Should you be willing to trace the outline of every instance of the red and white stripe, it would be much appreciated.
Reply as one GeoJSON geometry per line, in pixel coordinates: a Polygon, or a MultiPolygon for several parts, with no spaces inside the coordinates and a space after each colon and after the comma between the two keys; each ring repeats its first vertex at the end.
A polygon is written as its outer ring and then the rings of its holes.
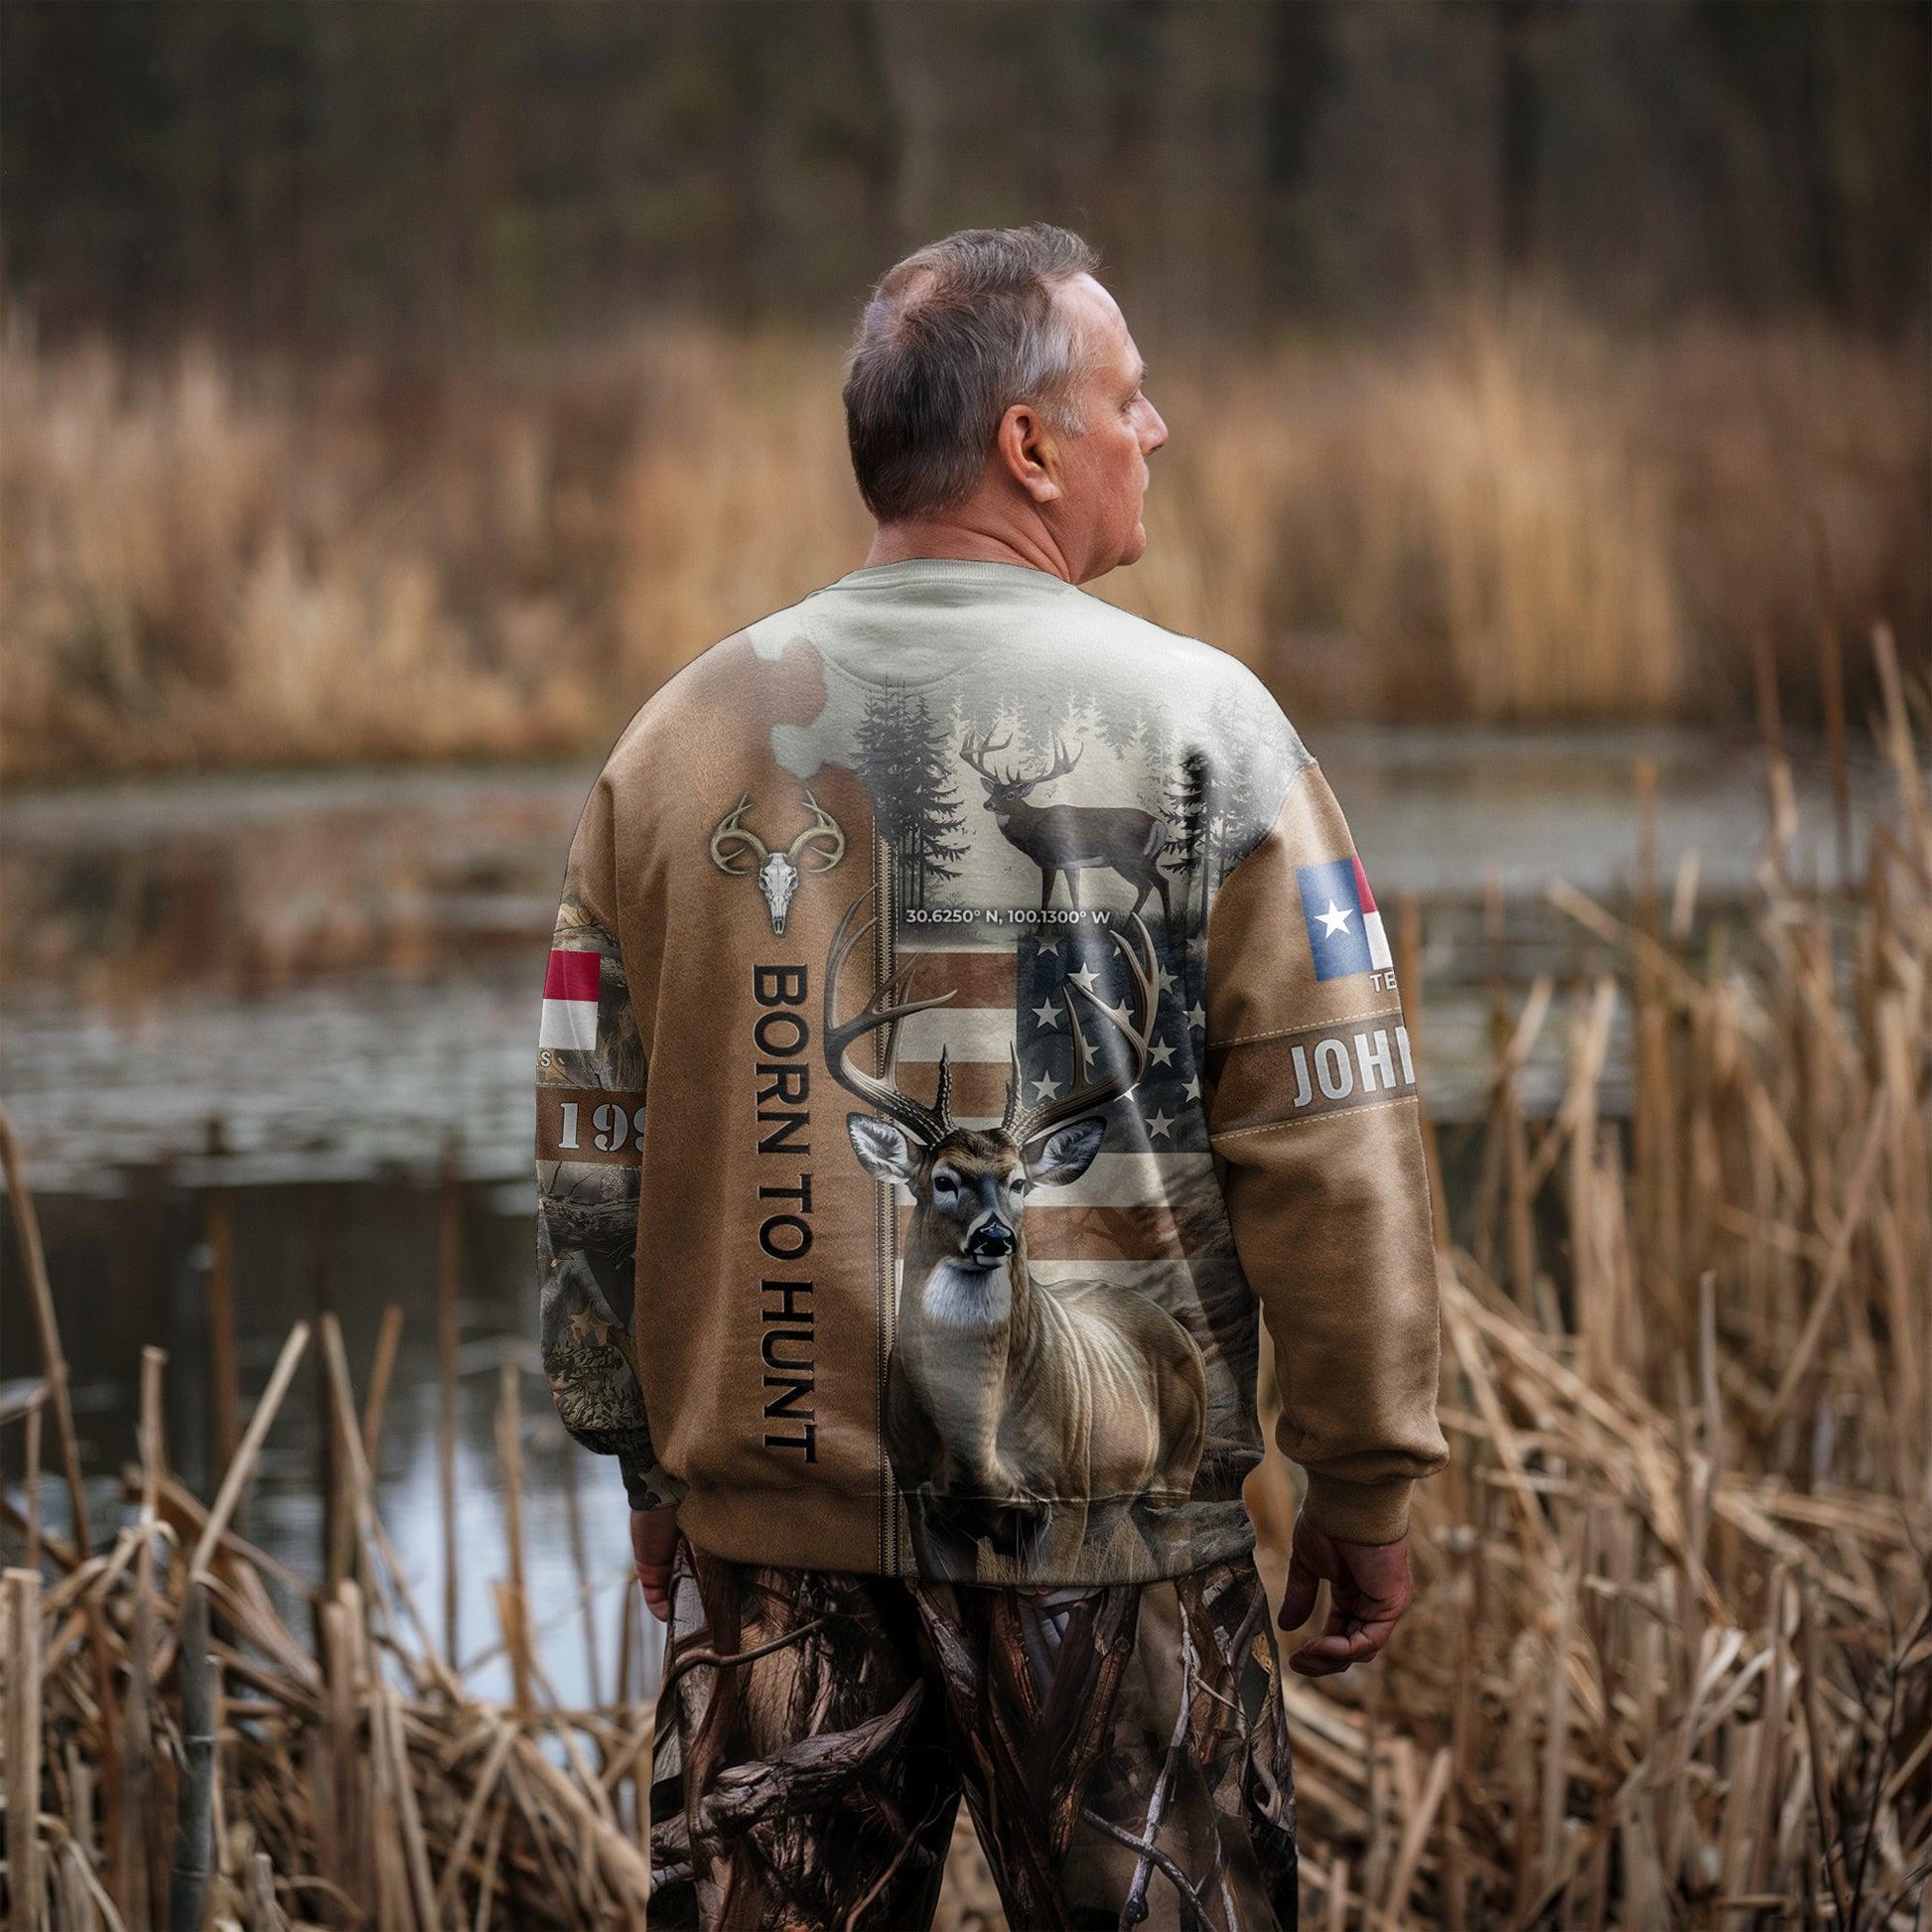
{"type": "Polygon", "coordinates": [[[599,996],[602,956],[598,951],[553,949],[548,956],[539,1038],[540,1047],[587,1051],[596,1049],[598,1034],[599,996]]]}
{"type": "Polygon", "coordinates": [[[1369,945],[1372,968],[1376,970],[1393,969],[1394,961],[1383,920],[1359,858],[1355,856],[1352,860],[1357,891],[1363,916],[1364,929],[1369,945]]]}
{"type": "MultiPolygon", "coordinates": [[[[1078,1180],[1031,1199],[1026,1216],[1028,1255],[1033,1262],[1085,1264],[1075,1274],[1136,1280],[1151,1262],[1172,1263],[1215,1246],[1221,1236],[1211,1155],[1207,1150],[1165,1152],[1102,1153],[1078,1180]]],[[[962,1126],[993,1127],[1000,1118],[1009,1071],[1009,1047],[1016,1031],[1015,951],[1009,944],[985,948],[899,947],[899,965],[916,953],[922,961],[911,991],[915,997],[952,987],[956,1001],[908,1017],[900,1026],[897,1056],[900,1080],[919,1102],[931,1101],[940,1047],[948,1049],[954,1119],[962,1126]]],[[[901,1253],[912,1211],[909,1202],[899,1202],[901,1253]]],[[[1082,1014],[1088,1030],[1107,1023],[1082,1014]]],[[[1033,1028],[1030,1009],[1017,1024],[1033,1028]]]]}

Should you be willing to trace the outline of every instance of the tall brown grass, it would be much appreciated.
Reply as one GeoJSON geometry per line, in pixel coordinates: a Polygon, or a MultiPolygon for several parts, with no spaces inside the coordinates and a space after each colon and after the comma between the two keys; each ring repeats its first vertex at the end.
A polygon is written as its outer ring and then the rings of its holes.
{"type": "MultiPolygon", "coordinates": [[[[1561,997],[1546,979],[1498,1007],[1482,1178],[1441,1247],[1449,1470],[1421,1490],[1410,1541],[1421,1581],[1418,1605],[1374,1670],[1312,1686],[1289,1682],[1309,1884],[1329,1926],[1918,1927],[1932,1898],[1932,812],[1889,638],[1880,629],[1881,748],[1897,778],[1897,813],[1875,835],[1864,880],[1831,895],[1793,884],[1789,822],[1773,826],[1752,934],[1701,930],[1682,897],[1666,928],[1655,882],[1642,879],[1628,923],[1562,886],[1549,896],[1604,946],[1599,973],[1561,997]],[[1516,1088],[1524,1055],[1546,1025],[1567,1027],[1572,1080],[1553,1120],[1527,1123],[1516,1088]],[[1620,1009],[1633,1108],[1627,1124],[1608,1119],[1601,1092],[1620,1009]]],[[[1250,1482],[1267,1575],[1282,1575],[1294,1518],[1285,1469],[1271,1461],[1250,1482]]]]}
{"type": "Polygon", "coordinates": [[[1179,437],[1159,462],[1158,536],[1145,567],[1120,582],[1121,601],[1185,629],[1191,621],[1307,698],[1490,718],[1669,713],[1683,700],[1690,642],[1672,568],[1670,479],[1642,456],[1637,367],[1578,326],[1489,314],[1465,318],[1425,341],[1394,347],[1289,345],[1223,375],[1193,374],[1171,405],[1177,422],[1211,420],[1211,437],[1179,437]]]}
{"type": "MultiPolygon", "coordinates": [[[[1307,1923],[1335,1927],[1773,1928],[1915,1932],[1932,1862],[1932,809],[1896,664],[1880,638],[1883,744],[1898,793],[1861,880],[1827,895],[1795,881],[1782,814],[1768,848],[1754,934],[1700,929],[1688,891],[1664,923],[1653,880],[1626,923],[1573,892],[1555,897],[1601,944],[1600,973],[1564,993],[1539,981],[1518,1006],[1500,992],[1483,1179],[1441,1243],[1449,1469],[1421,1490],[1411,1532],[1419,1600],[1379,1661],[1336,1680],[1289,1680],[1307,1923]],[[1538,1030],[1568,1023],[1573,1079],[1554,1119],[1527,1121],[1516,1082],[1538,1030]],[[1627,1137],[1601,1095],[1613,1037],[1627,1037],[1634,1109],[1627,1137]]],[[[146,1924],[165,1885],[250,1929],[305,1923],[600,1925],[640,1922],[652,1727],[633,1591],[622,1601],[610,1699],[574,1603],[557,1639],[591,1655],[591,1709],[560,1702],[523,1595],[517,1374],[505,1366],[497,1419],[508,1578],[493,1585],[501,1641],[466,1664],[432,1631],[382,1524],[373,1472],[403,1311],[386,1322],[368,1392],[358,1400],[334,1312],[320,1317],[336,1483],[326,1579],[297,1577],[234,1533],[233,1515],[310,1334],[293,1330],[210,1506],[189,1493],[165,1460],[162,1350],[145,1351],[141,1465],[126,1485],[140,1512],[93,1548],[58,1324],[12,1132],[0,1108],[0,1151],[40,1332],[40,1376],[9,1391],[0,1421],[25,1426],[23,1504],[0,1498],[23,1561],[0,1582],[0,1791],[8,1802],[6,1887],[62,1925],[146,1924]],[[42,1422],[72,1503],[67,1535],[40,1520],[42,1422]],[[471,1672],[506,1657],[514,1696],[483,1697],[471,1672]],[[307,1613],[285,1622],[267,1577],[307,1613]]],[[[1249,1481],[1265,1578],[1279,1591],[1293,1510],[1286,1467],[1273,1453],[1249,1481]]],[[[957,1835],[941,1925],[987,1932],[1003,1923],[968,1833],[957,1835]]],[[[1421,933],[1403,920],[1403,973],[1418,987],[1421,933]]]]}
{"type": "MultiPolygon", "coordinates": [[[[230,363],[205,343],[137,361],[99,343],[43,350],[15,319],[0,346],[0,629],[6,659],[0,777],[123,767],[595,752],[660,679],[711,641],[857,564],[869,533],[845,464],[836,344],[655,328],[570,351],[458,369],[230,363]]],[[[1770,637],[1803,704],[1822,614],[1848,634],[1888,616],[1911,661],[1932,632],[1924,358],[1793,326],[1753,333],[1692,325],[1646,343],[1608,338],[1553,304],[1450,313],[1429,332],[1386,344],[1296,339],[1217,362],[1179,348],[1150,383],[1174,432],[1154,466],[1148,558],[1098,585],[1099,593],[1246,657],[1298,711],[1528,720],[1723,713],[1743,704],[1756,637],[1770,637]]]]}

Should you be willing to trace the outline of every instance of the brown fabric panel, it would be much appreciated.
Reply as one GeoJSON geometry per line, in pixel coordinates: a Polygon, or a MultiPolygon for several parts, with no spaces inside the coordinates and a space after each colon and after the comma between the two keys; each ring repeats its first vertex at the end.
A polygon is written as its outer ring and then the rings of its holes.
{"type": "Polygon", "coordinates": [[[1277,1437],[1283,1451],[1311,1473],[1306,1510],[1315,1525],[1354,1541],[1387,1542],[1405,1533],[1411,1484],[1448,1458],[1437,1417],[1440,1341],[1433,1231],[1418,1101],[1394,1033],[1402,1014],[1392,972],[1317,980],[1296,870],[1353,855],[1349,830],[1318,766],[1296,777],[1271,830],[1225,880],[1210,914],[1204,1099],[1238,1255],[1267,1314],[1284,1406],[1277,1437]],[[1385,1091],[1374,1036],[1384,1030],[1397,1090],[1385,1091]],[[1334,1094],[1321,1091],[1316,1048],[1330,1038],[1338,1043],[1328,1062],[1334,1094]],[[1367,1039],[1376,1085],[1372,1098],[1364,1092],[1360,1040],[1367,1039]],[[1300,1047],[1310,1075],[1307,1102],[1295,1053],[1300,1047]],[[1341,1079],[1342,1051],[1354,1078],[1341,1079]]]}
{"type": "Polygon", "coordinates": [[[642,1149],[634,1129],[645,1098],[643,1091],[627,1092],[538,1084],[536,1158],[541,1161],[561,1160],[602,1165],[638,1166],[642,1149]],[[577,1108],[574,1122],[566,1120],[566,1104],[577,1108]],[[599,1125],[599,1109],[612,1108],[599,1125]]]}
{"type": "MultiPolygon", "coordinates": [[[[608,833],[620,934],[650,1074],[637,1243],[635,1320],[641,1382],[660,1458],[674,1473],[701,1472],[704,1492],[686,1499],[692,1536],[719,1529],[757,1493],[792,1492],[816,1505],[799,1512],[798,1552],[839,1548],[841,1561],[868,1568],[879,1479],[877,1327],[870,1284],[874,1186],[849,1150],[844,1116],[856,1103],[827,1073],[822,1054],[822,972],[833,927],[868,882],[873,831],[869,799],[853,773],[827,764],[809,777],[811,794],[845,836],[837,866],[803,876],[777,935],[754,878],[721,873],[709,852],[714,831],[749,792],[747,822],[770,845],[812,822],[801,779],[775,762],[771,727],[810,722],[825,705],[825,673],[816,649],[802,638],[765,658],[741,634],[692,663],[633,721],[610,759],[599,791],[614,788],[619,809],[608,833]],[[810,1308],[811,1390],[779,1416],[788,1392],[761,1356],[761,1315],[783,1306],[763,1281],[815,1283],[793,1306],[810,1308]],[[759,1122],[759,1060],[781,1062],[808,1083],[807,1123],[781,1151],[758,1152],[776,1124],[759,1122]],[[803,1205],[759,1189],[795,1186],[809,1173],[811,1249],[790,1262],[760,1248],[762,1220],[803,1205]],[[759,1053],[751,1029],[769,1010],[796,1015],[806,1030],[794,1052],[759,1053]],[[804,973],[802,1002],[761,1008],[753,995],[759,971],[804,973]],[[811,1422],[811,1458],[766,1437],[800,1436],[811,1422]]],[[[864,941],[851,963],[841,1011],[851,1013],[870,990],[864,941]]],[[[788,1027],[771,1037],[782,1048],[796,1033],[788,1027]]]]}
{"type": "Polygon", "coordinates": [[[1238,1137],[1231,1142],[1225,1193],[1243,1267],[1264,1301],[1284,1405],[1276,1437],[1284,1452],[1311,1471],[1311,1510],[1319,1527],[1363,1541],[1389,1541],[1404,1531],[1409,1483],[1447,1460],[1447,1448],[1437,1421],[1440,1341],[1433,1234],[1414,1097],[1393,1104],[1334,1113],[1238,1137]]]}
{"type": "Polygon", "coordinates": [[[1209,1050],[1209,1072],[1215,1087],[1214,1117],[1218,1136],[1249,1132],[1258,1127],[1386,1102],[1416,1091],[1412,1053],[1399,1009],[1352,1026],[1319,1027],[1209,1050]]]}
{"type": "Polygon", "coordinates": [[[1393,972],[1368,973],[1317,981],[1297,876],[1298,868],[1354,856],[1347,826],[1319,767],[1310,764],[1291,782],[1274,825],[1220,886],[1210,913],[1206,994],[1207,1047],[1388,1012],[1398,1004],[1393,972]]]}

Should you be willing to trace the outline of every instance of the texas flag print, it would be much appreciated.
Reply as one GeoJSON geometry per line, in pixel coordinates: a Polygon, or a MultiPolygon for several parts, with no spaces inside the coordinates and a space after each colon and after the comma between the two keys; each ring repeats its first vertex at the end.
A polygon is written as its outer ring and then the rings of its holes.
{"type": "Polygon", "coordinates": [[[597,1045],[602,954],[596,951],[554,949],[549,952],[540,1025],[539,1046],[590,1051],[597,1045]]]}
{"type": "Polygon", "coordinates": [[[1298,880],[1317,980],[1324,981],[1393,967],[1393,960],[1380,913],[1359,860],[1351,857],[1298,869],[1298,880]]]}

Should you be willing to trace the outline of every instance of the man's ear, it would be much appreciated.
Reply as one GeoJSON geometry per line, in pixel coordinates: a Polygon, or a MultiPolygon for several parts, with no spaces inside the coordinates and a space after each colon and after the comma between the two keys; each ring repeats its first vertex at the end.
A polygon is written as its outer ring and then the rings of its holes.
{"type": "Polygon", "coordinates": [[[1062,494],[1059,479],[1059,456],[1052,431],[1041,412],[1032,404],[1023,402],[1010,405],[1003,417],[995,440],[1000,461],[1011,477],[1038,504],[1055,500],[1062,494]]]}
{"type": "Polygon", "coordinates": [[[1028,1173],[1035,1185],[1066,1184],[1080,1177],[1088,1169],[1100,1148],[1106,1127],[1102,1116],[1092,1115],[1055,1130],[1040,1144],[1037,1156],[1028,1162],[1028,1173]]]}
{"type": "Polygon", "coordinates": [[[894,1123],[855,1112],[847,1115],[847,1127],[852,1146],[863,1167],[877,1179],[902,1181],[909,1185],[917,1167],[917,1155],[906,1135],[894,1123]]]}

